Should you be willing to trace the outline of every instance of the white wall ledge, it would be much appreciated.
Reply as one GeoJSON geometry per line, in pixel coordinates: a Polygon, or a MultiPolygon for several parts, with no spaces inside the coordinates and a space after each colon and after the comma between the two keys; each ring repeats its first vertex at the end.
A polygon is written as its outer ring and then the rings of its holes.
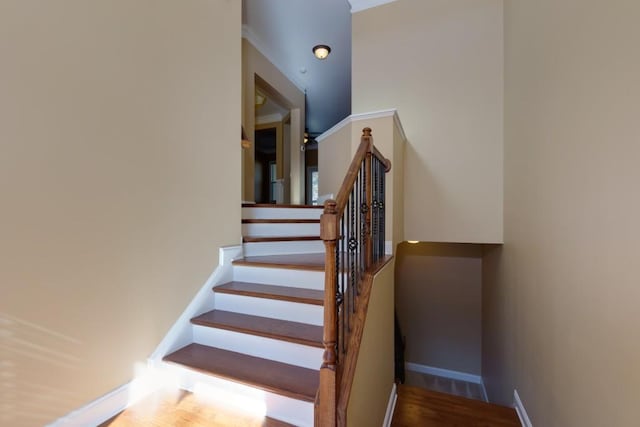
{"type": "Polygon", "coordinates": [[[350,124],[357,121],[389,117],[393,117],[395,125],[400,133],[403,140],[406,140],[406,136],[398,114],[397,109],[389,109],[385,110],[382,110],[364,113],[353,114],[347,117],[317,137],[315,141],[320,142],[350,124]]]}
{"type": "Polygon", "coordinates": [[[351,7],[351,13],[355,13],[371,8],[396,1],[397,0],[349,0],[351,7]]]}

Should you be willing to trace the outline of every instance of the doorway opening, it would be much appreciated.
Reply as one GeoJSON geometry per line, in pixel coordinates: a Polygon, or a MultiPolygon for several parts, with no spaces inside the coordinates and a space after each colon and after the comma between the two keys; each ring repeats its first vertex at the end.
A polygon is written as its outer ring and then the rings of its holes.
{"type": "Polygon", "coordinates": [[[254,158],[254,199],[256,203],[286,204],[290,203],[291,139],[291,110],[287,107],[287,103],[277,91],[256,75],[255,80],[255,122],[254,139],[255,143],[254,158]]]}

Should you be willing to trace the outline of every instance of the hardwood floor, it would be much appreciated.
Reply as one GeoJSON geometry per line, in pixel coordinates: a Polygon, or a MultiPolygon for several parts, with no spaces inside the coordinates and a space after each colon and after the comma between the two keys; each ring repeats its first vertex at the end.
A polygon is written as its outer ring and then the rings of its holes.
{"type": "MultiPolygon", "coordinates": [[[[271,418],[247,415],[236,409],[227,407],[184,391],[157,392],[100,425],[99,427],[174,427],[178,426],[201,427],[290,427],[291,425],[271,418]]],[[[413,387],[401,385],[398,390],[398,399],[391,427],[520,427],[520,423],[514,409],[413,387]]]]}
{"type": "Polygon", "coordinates": [[[426,427],[521,427],[515,409],[428,390],[402,385],[398,387],[398,398],[392,422],[392,427],[413,427],[417,426],[426,427]]]}
{"type": "Polygon", "coordinates": [[[191,393],[181,391],[176,393],[162,392],[156,393],[124,411],[102,424],[98,427],[171,427],[186,426],[193,427],[226,427],[230,426],[243,427],[290,427],[291,425],[271,418],[247,415],[238,410],[210,402],[191,393]]]}

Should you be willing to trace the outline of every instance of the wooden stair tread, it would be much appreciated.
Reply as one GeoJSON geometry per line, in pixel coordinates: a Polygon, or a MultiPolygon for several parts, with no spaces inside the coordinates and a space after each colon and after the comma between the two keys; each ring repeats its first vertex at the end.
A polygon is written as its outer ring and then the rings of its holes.
{"type": "Polygon", "coordinates": [[[243,236],[243,242],[248,243],[271,242],[297,241],[317,241],[321,240],[320,236],[243,236]]]}
{"type": "Polygon", "coordinates": [[[190,321],[197,325],[235,331],[270,338],[321,348],[323,348],[322,341],[323,327],[302,323],[243,314],[218,310],[213,310],[196,317],[190,321]]]}
{"type": "Polygon", "coordinates": [[[324,271],[325,263],[325,253],[312,253],[308,254],[271,255],[263,256],[251,256],[232,261],[234,265],[244,265],[262,267],[271,267],[278,268],[299,269],[317,271],[324,271]]]}
{"type": "Polygon", "coordinates": [[[324,209],[324,205],[302,205],[280,204],[256,203],[242,203],[242,208],[258,208],[291,209],[324,209]]]}
{"type": "Polygon", "coordinates": [[[309,402],[314,402],[319,383],[319,375],[318,371],[255,357],[194,343],[164,357],[164,361],[180,364],[201,372],[252,386],[278,394],[309,402]]]}
{"type": "Polygon", "coordinates": [[[233,281],[213,288],[214,292],[247,296],[270,299],[317,305],[323,305],[324,301],[324,292],[318,290],[261,284],[233,281]]]}
{"type": "Polygon", "coordinates": [[[321,220],[317,219],[242,219],[242,224],[319,224],[321,220]]]}

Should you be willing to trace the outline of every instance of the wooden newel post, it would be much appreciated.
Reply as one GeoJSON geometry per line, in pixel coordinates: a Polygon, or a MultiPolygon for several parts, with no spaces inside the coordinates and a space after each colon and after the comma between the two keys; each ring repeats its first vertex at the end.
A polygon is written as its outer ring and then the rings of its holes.
{"type": "Polygon", "coordinates": [[[367,208],[365,216],[365,252],[366,268],[368,269],[373,263],[373,245],[371,229],[372,199],[372,166],[373,148],[374,148],[371,128],[365,127],[363,130],[362,141],[368,141],[368,148],[365,161],[365,197],[367,208]]]}
{"type": "Polygon", "coordinates": [[[337,311],[336,300],[337,286],[336,255],[336,246],[338,238],[338,217],[335,200],[326,200],[324,211],[321,217],[320,230],[321,238],[324,242],[325,248],[325,282],[323,343],[324,349],[322,365],[320,371],[319,398],[319,419],[321,427],[334,427],[336,423],[336,404],[337,400],[336,389],[337,345],[337,311]]]}

